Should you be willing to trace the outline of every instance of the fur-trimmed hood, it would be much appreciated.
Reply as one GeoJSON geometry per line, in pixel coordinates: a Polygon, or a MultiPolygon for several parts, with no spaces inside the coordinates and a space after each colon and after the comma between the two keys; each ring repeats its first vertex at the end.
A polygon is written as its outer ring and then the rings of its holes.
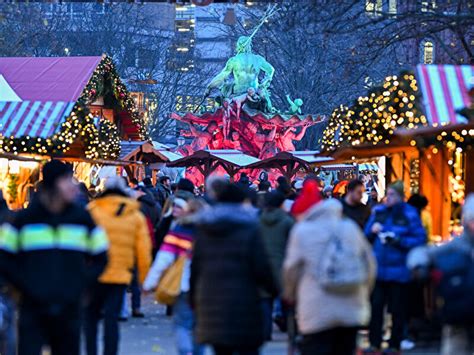
{"type": "Polygon", "coordinates": [[[199,229],[206,230],[214,234],[219,235],[219,232],[224,232],[232,229],[236,226],[254,225],[258,225],[257,210],[241,204],[226,203],[224,204],[218,204],[210,208],[204,210],[195,216],[195,221],[196,225],[199,229]]]}

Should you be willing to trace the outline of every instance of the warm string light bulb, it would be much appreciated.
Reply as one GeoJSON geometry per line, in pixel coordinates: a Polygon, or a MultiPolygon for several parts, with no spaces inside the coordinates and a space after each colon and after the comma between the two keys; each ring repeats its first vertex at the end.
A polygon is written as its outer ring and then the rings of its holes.
{"type": "Polygon", "coordinates": [[[376,88],[366,96],[360,96],[352,107],[342,112],[339,108],[334,110],[322,139],[322,149],[330,151],[345,144],[354,146],[366,143],[376,145],[380,143],[389,144],[395,128],[402,126],[412,130],[421,125],[426,125],[426,118],[419,109],[417,86],[415,76],[409,72],[399,76],[388,76],[380,88],[376,88]]]}

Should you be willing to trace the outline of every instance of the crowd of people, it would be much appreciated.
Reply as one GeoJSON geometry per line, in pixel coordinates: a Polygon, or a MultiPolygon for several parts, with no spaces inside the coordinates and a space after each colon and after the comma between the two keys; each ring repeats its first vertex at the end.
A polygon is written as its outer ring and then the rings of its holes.
{"type": "Polygon", "coordinates": [[[209,176],[202,191],[184,178],[173,184],[168,176],[161,176],[155,186],[149,177],[140,182],[116,176],[108,178],[99,194],[92,196],[74,180],[71,165],[54,160],[44,164],[41,183],[28,208],[11,212],[0,198],[0,336],[1,354],[36,355],[47,345],[53,354],[80,355],[82,333],[87,355],[98,354],[98,324],[103,319],[103,354],[119,354],[120,320],[127,318],[127,289],[132,293],[131,316],[144,317],[140,300],[142,292],[155,292],[157,300],[167,305],[167,314],[174,318],[177,351],[181,355],[204,355],[204,346],[210,346],[217,355],[257,355],[264,342],[271,340],[274,323],[290,336],[289,345],[304,355],[326,354],[343,355],[354,354],[359,346],[363,354],[384,355],[400,354],[403,343],[409,336],[410,306],[424,289],[412,286],[435,275],[444,301],[441,311],[443,323],[442,355],[469,355],[469,330],[473,323],[474,276],[474,196],[468,196],[464,208],[464,235],[441,247],[429,246],[430,224],[425,212],[426,198],[414,194],[407,203],[403,182],[397,181],[390,185],[382,202],[372,190],[368,197],[362,180],[349,181],[344,195],[336,196],[315,175],[291,184],[285,177],[279,177],[274,188],[264,177],[255,187],[244,173],[235,184],[227,177],[209,176]],[[368,329],[368,345],[360,345],[360,329],[368,329]],[[383,344],[388,327],[390,335],[387,348],[383,344]]]}

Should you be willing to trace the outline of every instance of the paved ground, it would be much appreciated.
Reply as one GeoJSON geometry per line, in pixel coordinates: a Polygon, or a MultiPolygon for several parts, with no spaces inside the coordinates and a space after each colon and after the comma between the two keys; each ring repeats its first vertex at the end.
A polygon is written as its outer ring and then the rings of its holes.
{"type": "MultiPolygon", "coordinates": [[[[122,323],[121,355],[155,355],[159,354],[168,355],[177,355],[174,342],[174,336],[171,318],[166,317],[164,313],[164,307],[153,303],[149,297],[145,302],[144,310],[147,315],[146,319],[130,319],[128,322],[122,323]]],[[[285,335],[280,333],[275,333],[273,342],[267,344],[263,350],[263,355],[283,355],[287,354],[287,345],[285,335]]],[[[424,348],[409,352],[406,354],[431,355],[438,355],[439,353],[434,349],[424,348]]],[[[208,350],[206,355],[211,355],[211,351],[208,350]]]]}

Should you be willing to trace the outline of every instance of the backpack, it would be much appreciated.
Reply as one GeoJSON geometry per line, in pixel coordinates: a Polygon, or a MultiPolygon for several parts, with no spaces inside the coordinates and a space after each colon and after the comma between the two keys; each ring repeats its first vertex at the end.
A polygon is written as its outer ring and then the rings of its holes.
{"type": "MultiPolygon", "coordinates": [[[[358,291],[359,287],[367,283],[369,277],[368,264],[368,260],[365,253],[361,254],[355,249],[353,243],[346,242],[336,231],[331,231],[331,235],[327,246],[319,266],[319,282],[326,291],[334,293],[353,293],[358,291]]],[[[344,233],[344,228],[347,228],[348,223],[339,223],[338,228],[342,235],[346,236],[349,233],[344,233]]]]}
{"type": "Polygon", "coordinates": [[[462,251],[454,251],[438,256],[436,260],[436,267],[435,271],[438,275],[437,295],[441,305],[441,316],[442,320],[445,324],[462,325],[474,325],[474,247],[471,247],[470,252],[462,251]]]}

